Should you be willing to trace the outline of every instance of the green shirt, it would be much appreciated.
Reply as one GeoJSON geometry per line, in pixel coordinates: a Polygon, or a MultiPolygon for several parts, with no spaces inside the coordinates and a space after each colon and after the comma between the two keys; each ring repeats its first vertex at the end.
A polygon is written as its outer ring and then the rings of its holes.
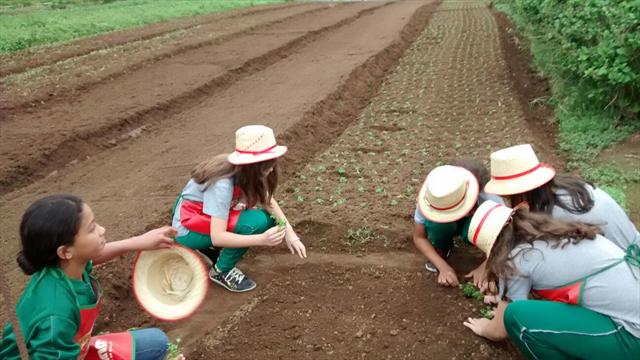
{"type": "MultiPolygon", "coordinates": [[[[90,282],[89,276],[92,270],[92,263],[88,262],[83,275],[83,280],[78,280],[67,277],[59,267],[46,268],[33,274],[17,305],[17,315],[28,351],[31,360],[56,359],[77,359],[80,353],[80,347],[73,340],[78,330],[80,322],[79,306],[94,305],[97,299],[90,282]]],[[[4,328],[2,341],[0,345],[0,359],[20,360],[20,356],[12,326],[9,322],[4,328]]]]}

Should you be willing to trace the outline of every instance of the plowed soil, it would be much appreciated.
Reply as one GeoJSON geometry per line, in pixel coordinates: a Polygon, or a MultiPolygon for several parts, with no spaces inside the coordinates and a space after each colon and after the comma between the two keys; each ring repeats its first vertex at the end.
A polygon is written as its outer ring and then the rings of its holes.
{"type": "MultiPolygon", "coordinates": [[[[0,195],[2,264],[17,297],[26,280],[14,263],[19,219],[27,205],[45,193],[68,192],[79,194],[92,206],[109,239],[123,238],[169,222],[170,206],[187,179],[192,166],[209,156],[233,149],[233,132],[244,124],[261,123],[273,128],[290,150],[281,163],[283,174],[277,198],[310,250],[309,260],[298,260],[281,249],[253,249],[239,266],[259,283],[257,291],[234,295],[214,286],[198,315],[179,323],[159,323],[142,312],[130,291],[131,256],[97,269],[106,294],[99,332],[153,325],[166,329],[172,339],[180,338],[189,358],[458,358],[491,359],[518,358],[509,344],[494,344],[474,336],[461,324],[465,317],[479,315],[479,303],[465,299],[459,289],[441,289],[412,247],[411,232],[416,189],[430,168],[461,156],[487,159],[493,149],[532,141],[545,161],[563,165],[553,152],[552,130],[539,131],[534,115],[525,106],[528,95],[517,82],[534,75],[506,61],[508,52],[521,50],[506,46],[505,25],[496,21],[489,8],[481,1],[404,0],[280,5],[186,19],[87,39],[57,47],[3,57],[0,69],[0,195]]],[[[482,259],[474,249],[457,247],[451,260],[461,276],[482,259]]]]}

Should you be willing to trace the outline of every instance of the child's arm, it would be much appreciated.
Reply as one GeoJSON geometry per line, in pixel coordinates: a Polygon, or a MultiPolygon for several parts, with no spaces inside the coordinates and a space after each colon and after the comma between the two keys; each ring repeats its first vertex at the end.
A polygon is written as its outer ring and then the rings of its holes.
{"type": "Polygon", "coordinates": [[[174,242],[173,238],[176,234],[176,230],[169,226],[165,226],[150,231],[142,235],[118,241],[110,242],[107,243],[98,257],[93,260],[94,265],[96,265],[107,262],[114,258],[131,251],[152,250],[170,247],[174,242]]]}
{"type": "Polygon", "coordinates": [[[506,339],[508,336],[503,320],[505,310],[508,305],[507,301],[501,301],[498,305],[497,309],[494,314],[494,318],[490,320],[485,318],[468,318],[463,325],[472,330],[476,334],[493,341],[500,341],[506,339]]]}
{"type": "Polygon", "coordinates": [[[227,220],[220,219],[212,216],[211,219],[210,235],[214,246],[226,248],[240,248],[258,246],[275,246],[281,243],[285,235],[285,231],[277,226],[272,227],[262,234],[246,235],[235,234],[227,231],[227,220]]]}
{"type": "Polygon", "coordinates": [[[415,224],[413,240],[416,248],[439,270],[438,283],[445,286],[458,286],[459,282],[454,270],[438,253],[427,238],[423,224],[415,224]]]}
{"type": "Polygon", "coordinates": [[[306,258],[306,249],[304,245],[301,241],[299,237],[295,232],[275,199],[272,197],[268,208],[267,209],[275,218],[283,220],[286,222],[285,231],[285,236],[286,244],[293,255],[297,253],[299,257],[306,258]]]}

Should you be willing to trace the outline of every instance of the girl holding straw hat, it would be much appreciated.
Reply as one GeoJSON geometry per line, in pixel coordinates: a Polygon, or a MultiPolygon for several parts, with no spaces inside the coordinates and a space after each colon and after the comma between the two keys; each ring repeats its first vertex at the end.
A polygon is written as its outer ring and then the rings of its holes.
{"type": "Polygon", "coordinates": [[[540,163],[531,145],[523,144],[500,150],[491,154],[491,179],[484,188],[486,192],[499,195],[509,199],[513,205],[524,201],[528,203],[531,211],[545,213],[562,220],[574,220],[601,226],[604,236],[624,250],[632,243],[640,244],[640,234],[623,209],[607,193],[591,184],[573,176],[557,174],[550,165],[540,163]]]}
{"type": "MultiPolygon", "coordinates": [[[[453,238],[459,235],[465,242],[468,227],[473,211],[477,206],[479,200],[483,201],[492,198],[501,202],[501,198],[486,194],[480,191],[480,185],[484,185],[488,179],[488,172],[481,162],[474,160],[458,160],[449,165],[436,167],[428,175],[419,192],[414,217],[415,225],[413,238],[415,246],[426,258],[425,269],[438,274],[438,284],[445,286],[458,286],[459,282],[455,271],[446,261],[454,245],[453,238]]],[[[486,278],[483,264],[465,276],[473,278],[473,283],[484,291],[490,286],[486,278]]]]}
{"type": "MultiPolygon", "coordinates": [[[[150,231],[142,235],[124,240],[106,243],[104,236],[106,230],[97,223],[91,208],[78,197],[71,195],[51,195],[38,200],[30,205],[23,216],[20,226],[21,249],[16,260],[24,273],[32,276],[19,301],[16,312],[24,343],[31,359],[77,359],[96,360],[108,358],[114,360],[162,360],[168,348],[168,339],[164,332],[155,328],[92,336],[93,326],[99,313],[102,291],[98,281],[91,275],[93,267],[130,251],[158,249],[172,247],[175,230],[167,226],[150,231]]],[[[11,323],[4,328],[0,351],[0,359],[21,359],[15,334],[11,323]]],[[[185,359],[181,354],[177,359],[185,359]]]]}
{"type": "Polygon", "coordinates": [[[509,337],[528,359],[640,359],[640,247],[636,244],[629,246],[625,252],[601,235],[598,227],[575,221],[569,222],[557,220],[545,214],[530,212],[526,206],[519,206],[515,209],[487,200],[478,208],[471,221],[468,238],[488,256],[487,268],[491,276],[500,280],[500,301],[493,319],[469,319],[463,324],[480,336],[496,341],[509,337]],[[530,291],[545,300],[528,300],[530,291]]]}
{"type": "Polygon", "coordinates": [[[191,172],[191,178],[182,191],[174,206],[173,217],[173,225],[178,231],[177,242],[190,248],[200,250],[212,265],[209,276],[212,281],[233,292],[243,292],[253,290],[256,286],[255,282],[245,275],[235,265],[251,246],[278,246],[283,240],[290,251],[302,258],[306,257],[306,248],[289,223],[274,197],[278,181],[277,159],[287,151],[287,147],[277,145],[273,131],[268,127],[260,125],[249,125],[236,130],[236,150],[232,153],[215,156],[197,165],[191,172]],[[278,219],[279,225],[273,219],[278,219]]]}

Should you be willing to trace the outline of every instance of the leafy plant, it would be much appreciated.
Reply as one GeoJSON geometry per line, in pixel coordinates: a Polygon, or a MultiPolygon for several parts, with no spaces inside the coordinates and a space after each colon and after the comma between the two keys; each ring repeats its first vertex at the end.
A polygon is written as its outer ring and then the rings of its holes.
{"type": "Polygon", "coordinates": [[[287,221],[285,219],[272,216],[271,217],[279,228],[283,229],[286,228],[287,225],[287,221]]]}
{"type": "Polygon", "coordinates": [[[367,226],[363,226],[356,229],[348,229],[347,234],[347,244],[351,246],[359,245],[363,245],[372,241],[386,241],[386,236],[377,233],[372,229],[367,226]]]}
{"type": "Polygon", "coordinates": [[[169,343],[167,351],[165,358],[167,360],[172,360],[177,358],[182,352],[181,343],[181,339],[179,338],[178,337],[174,343],[169,343]]]}
{"type": "Polygon", "coordinates": [[[479,289],[474,286],[472,282],[466,282],[466,283],[459,285],[462,290],[464,296],[468,298],[472,298],[478,300],[483,300],[485,296],[481,293],[479,289]]]}

